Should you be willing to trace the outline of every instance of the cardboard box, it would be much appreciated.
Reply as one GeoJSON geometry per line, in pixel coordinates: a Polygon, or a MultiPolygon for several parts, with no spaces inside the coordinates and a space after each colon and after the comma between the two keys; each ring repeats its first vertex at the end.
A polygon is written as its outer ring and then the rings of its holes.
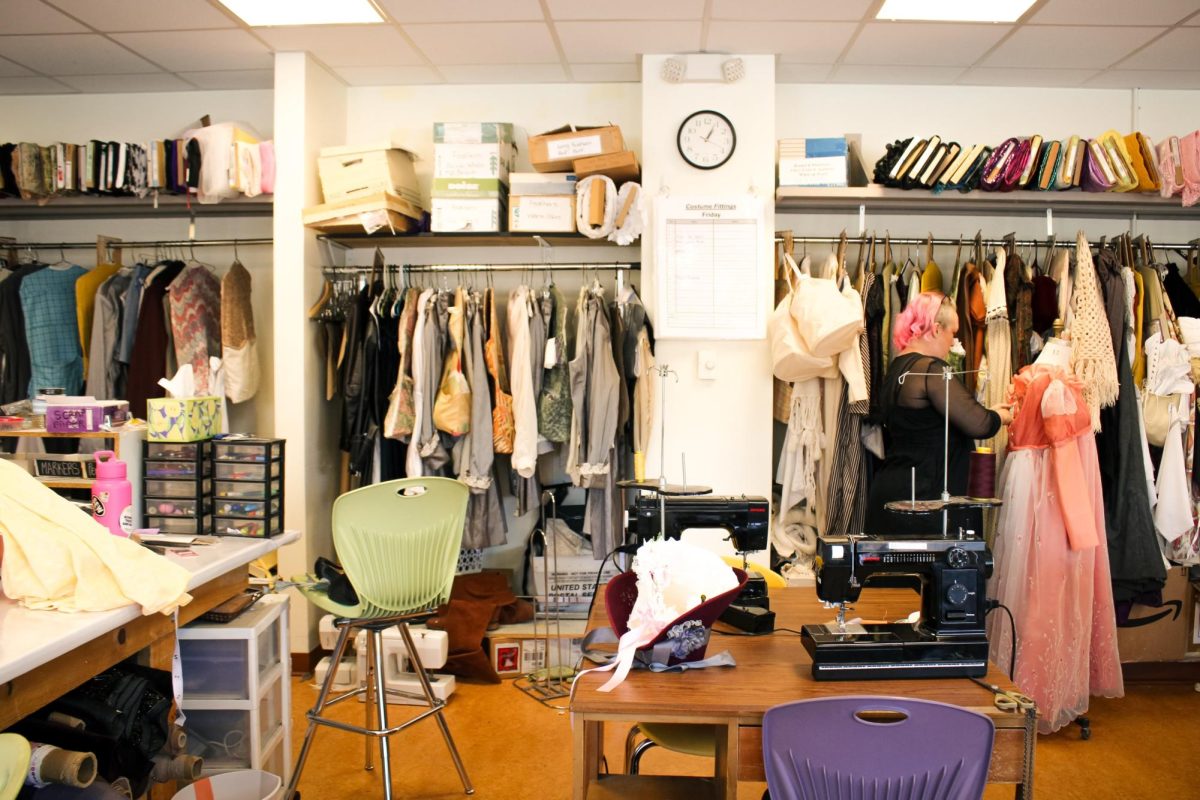
{"type": "Polygon", "coordinates": [[[849,149],[845,137],[831,138],[783,139],[778,141],[778,185],[798,187],[845,187],[849,185],[849,149]]]}
{"type": "Polygon", "coordinates": [[[492,179],[507,182],[509,172],[515,165],[515,147],[510,143],[495,143],[491,144],[434,144],[434,178],[458,178],[492,179]]]}
{"type": "Polygon", "coordinates": [[[505,217],[505,202],[501,199],[479,199],[433,198],[431,202],[432,208],[431,231],[436,232],[499,232],[505,217]]]}
{"type": "Polygon", "coordinates": [[[185,398],[151,398],[147,400],[148,441],[191,442],[209,439],[221,431],[221,398],[212,396],[185,398]]]}
{"type": "MultiPolygon", "coordinates": [[[[588,555],[558,555],[557,560],[557,572],[551,571],[549,577],[551,599],[557,598],[561,603],[586,606],[591,600],[601,562],[588,555]]],[[[546,599],[546,575],[542,557],[534,557],[531,562],[534,584],[534,593],[539,602],[546,599]]],[[[600,575],[600,586],[618,574],[617,568],[609,559],[600,575]]],[[[552,559],[551,568],[555,564],[552,559]]]]}
{"type": "Polygon", "coordinates": [[[481,122],[434,122],[434,143],[461,144],[488,144],[505,142],[515,143],[513,123],[481,122]]]}
{"type": "Polygon", "coordinates": [[[1181,605],[1179,614],[1170,605],[1157,609],[1134,605],[1131,619],[1140,619],[1153,616],[1165,610],[1172,611],[1164,618],[1140,627],[1117,627],[1119,658],[1123,663],[1138,662],[1177,661],[1186,656],[1192,632],[1189,618],[1188,607],[1192,602],[1191,587],[1187,580],[1187,567],[1171,567],[1162,594],[1164,602],[1178,601],[1181,605]]]}
{"type": "Polygon", "coordinates": [[[509,177],[510,195],[528,196],[533,195],[575,195],[577,186],[577,176],[573,173],[512,172],[509,177]]]}
{"type": "Polygon", "coordinates": [[[545,233],[573,233],[577,231],[575,206],[576,196],[548,195],[520,195],[509,197],[509,207],[508,228],[510,232],[545,233]]]}
{"type": "Polygon", "coordinates": [[[503,639],[492,639],[489,650],[492,666],[500,676],[512,676],[521,674],[522,653],[522,647],[519,641],[503,639]]]}
{"type": "Polygon", "coordinates": [[[529,137],[528,145],[531,164],[538,172],[561,172],[570,171],[576,159],[619,152],[625,149],[624,141],[618,126],[566,126],[529,137]]]}
{"type": "Polygon", "coordinates": [[[431,197],[436,198],[505,199],[508,193],[508,187],[500,179],[486,178],[451,178],[435,177],[432,184],[431,197]]]}
{"type": "Polygon", "coordinates": [[[402,232],[410,230],[419,222],[425,212],[421,207],[393,194],[383,192],[355,199],[345,200],[305,208],[302,213],[302,221],[305,226],[327,234],[363,232],[371,233],[382,228],[402,232]]]}
{"type": "Polygon", "coordinates": [[[619,185],[628,181],[636,181],[640,179],[640,169],[636,155],[631,151],[621,151],[621,152],[578,159],[573,162],[574,171],[580,180],[595,174],[606,175],[619,185]]]}
{"type": "Polygon", "coordinates": [[[397,195],[414,204],[420,204],[420,195],[410,152],[392,146],[388,143],[377,143],[372,145],[356,145],[322,148],[318,160],[319,174],[326,203],[360,198],[386,192],[397,195]]]}

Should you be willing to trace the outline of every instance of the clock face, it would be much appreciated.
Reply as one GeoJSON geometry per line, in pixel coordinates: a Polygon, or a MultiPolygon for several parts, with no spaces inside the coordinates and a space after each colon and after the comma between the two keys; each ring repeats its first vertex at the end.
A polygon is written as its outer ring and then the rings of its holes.
{"type": "Polygon", "coordinates": [[[729,119],[715,111],[706,110],[695,112],[685,119],[678,132],[677,143],[680,154],[689,165],[700,169],[714,169],[726,163],[733,154],[736,143],[735,131],[729,119]]]}

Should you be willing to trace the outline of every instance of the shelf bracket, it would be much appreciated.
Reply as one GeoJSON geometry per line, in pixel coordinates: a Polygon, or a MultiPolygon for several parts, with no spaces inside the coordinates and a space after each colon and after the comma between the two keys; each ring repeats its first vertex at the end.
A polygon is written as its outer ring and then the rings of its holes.
{"type": "Polygon", "coordinates": [[[866,204],[860,204],[858,208],[858,235],[861,236],[866,232],[866,204]]]}

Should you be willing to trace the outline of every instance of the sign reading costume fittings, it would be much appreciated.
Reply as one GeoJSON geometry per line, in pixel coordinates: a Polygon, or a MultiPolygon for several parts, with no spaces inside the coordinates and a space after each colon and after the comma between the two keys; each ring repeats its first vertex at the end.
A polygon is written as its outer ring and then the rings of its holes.
{"type": "Polygon", "coordinates": [[[658,315],[657,338],[732,339],[760,339],[765,337],[767,300],[765,292],[770,283],[763,274],[767,266],[762,249],[763,203],[753,195],[660,197],[655,200],[656,250],[655,259],[658,315]]]}

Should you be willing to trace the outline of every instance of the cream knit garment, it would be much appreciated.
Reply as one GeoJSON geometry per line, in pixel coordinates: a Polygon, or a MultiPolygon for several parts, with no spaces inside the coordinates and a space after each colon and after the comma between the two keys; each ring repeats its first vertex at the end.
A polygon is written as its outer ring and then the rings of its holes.
{"type": "Polygon", "coordinates": [[[1081,230],[1077,236],[1075,281],[1072,302],[1072,319],[1070,329],[1071,353],[1071,367],[1074,375],[1084,383],[1083,395],[1088,405],[1094,432],[1100,431],[1099,411],[1101,407],[1109,407],[1117,402],[1119,389],[1116,362],[1107,317],[1102,304],[1098,282],[1088,242],[1081,230]]]}
{"type": "Polygon", "coordinates": [[[135,603],[142,606],[143,615],[160,612],[168,615],[192,599],[186,591],[190,573],[182,567],[125,538],[115,536],[89,516],[10,461],[0,460],[0,535],[4,540],[3,562],[0,568],[0,585],[5,595],[26,607],[37,610],[80,611],[104,611],[135,603]]]}

